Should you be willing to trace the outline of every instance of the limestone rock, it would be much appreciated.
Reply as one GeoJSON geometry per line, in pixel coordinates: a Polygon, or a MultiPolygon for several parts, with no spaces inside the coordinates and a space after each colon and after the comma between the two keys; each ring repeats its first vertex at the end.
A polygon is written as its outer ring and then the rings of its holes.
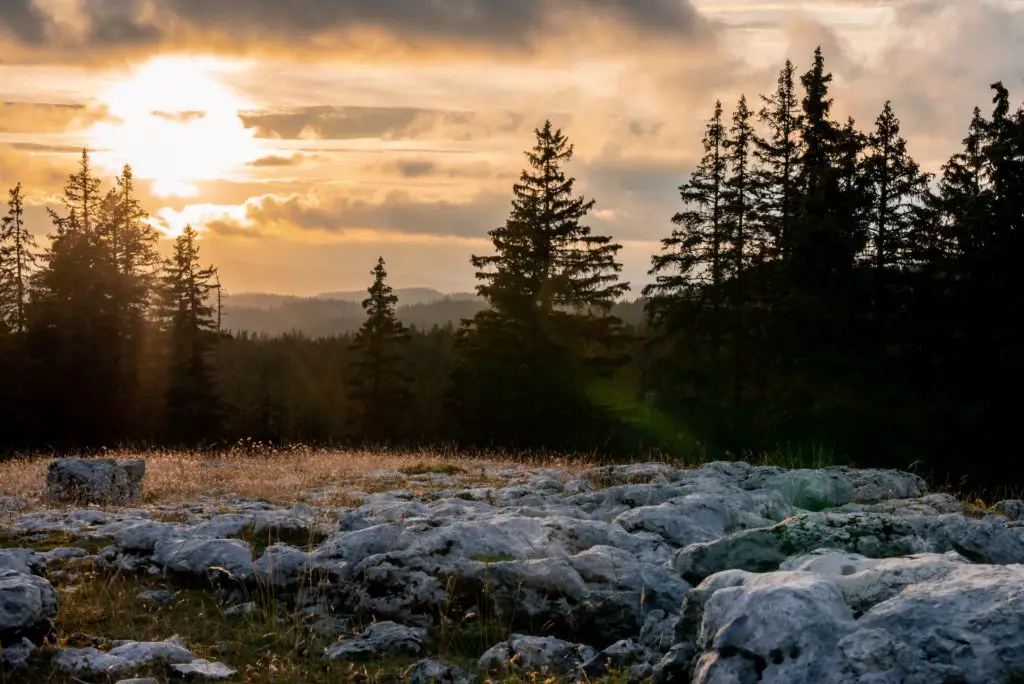
{"type": "Polygon", "coordinates": [[[426,631],[420,628],[410,627],[387,621],[372,624],[357,637],[332,644],[326,649],[325,656],[332,660],[358,660],[384,658],[399,654],[418,655],[425,649],[427,636],[426,631]]]}
{"type": "Polygon", "coordinates": [[[17,646],[23,644],[23,639],[28,639],[31,643],[38,644],[53,631],[53,621],[58,611],[57,594],[48,581],[40,577],[11,570],[0,571],[0,645],[9,645],[17,646]]]}
{"type": "Polygon", "coordinates": [[[46,479],[47,498],[59,502],[115,504],[123,505],[137,501],[141,495],[146,464],[143,460],[87,459],[66,458],[54,460],[50,463],[46,479]]]}

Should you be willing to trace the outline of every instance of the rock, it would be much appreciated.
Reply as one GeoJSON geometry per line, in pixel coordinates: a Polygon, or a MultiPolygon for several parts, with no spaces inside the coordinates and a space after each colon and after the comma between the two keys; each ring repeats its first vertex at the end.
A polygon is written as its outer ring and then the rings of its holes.
{"type": "Polygon", "coordinates": [[[732,680],[800,683],[842,682],[836,656],[838,642],[853,623],[853,615],[834,583],[809,574],[777,572],[764,575],[737,573],[733,575],[731,585],[720,588],[706,601],[697,647],[702,653],[694,666],[693,683],[698,684],[732,680]]]}
{"type": "Polygon", "coordinates": [[[222,539],[186,538],[188,539],[168,539],[159,541],[154,550],[153,559],[156,564],[162,567],[164,573],[173,578],[199,580],[225,580],[244,581],[255,575],[255,569],[249,544],[240,540],[222,539]]]}
{"type": "Polygon", "coordinates": [[[992,507],[994,511],[1012,521],[1020,521],[1024,520],[1024,501],[1018,500],[1004,500],[997,503],[992,507]]]}
{"type": "Polygon", "coordinates": [[[126,679],[117,681],[115,684],[160,684],[157,680],[150,678],[134,678],[132,679],[126,679]]]}
{"type": "Polygon", "coordinates": [[[116,674],[137,668],[155,662],[163,662],[171,664],[189,663],[196,659],[192,653],[179,644],[170,640],[163,642],[127,642],[113,648],[107,653],[91,647],[85,648],[62,648],[57,652],[52,661],[53,666],[61,671],[73,674],[82,674],[99,673],[116,674]]]}
{"type": "Polygon", "coordinates": [[[459,667],[434,660],[425,659],[418,662],[405,672],[404,679],[408,684],[470,684],[474,680],[459,667]]]}
{"type": "Polygon", "coordinates": [[[18,572],[27,575],[41,573],[45,565],[44,559],[37,553],[28,549],[18,548],[9,548],[5,549],[0,549],[0,572],[9,571],[18,572]]]}
{"type": "Polygon", "coordinates": [[[995,520],[974,520],[955,513],[939,516],[896,516],[877,513],[824,513],[799,514],[770,528],[747,530],[711,542],[693,544],[681,550],[673,561],[674,568],[686,579],[694,583],[726,569],[741,569],[753,572],[775,571],[788,557],[809,553],[820,548],[831,548],[875,558],[896,557],[918,553],[943,553],[954,550],[975,562],[1007,564],[1024,562],[1024,540],[1013,530],[995,520]]]}
{"type": "Polygon", "coordinates": [[[857,492],[847,477],[842,473],[831,469],[821,470],[792,470],[773,473],[767,468],[743,482],[743,489],[773,489],[779,491],[788,504],[796,508],[812,511],[819,511],[843,505],[854,500],[857,492]]]}
{"type": "Polygon", "coordinates": [[[13,667],[18,667],[25,664],[29,659],[36,647],[28,638],[22,638],[20,642],[3,645],[0,654],[0,664],[6,664],[13,667]]]}
{"type": "Polygon", "coordinates": [[[24,638],[35,644],[40,644],[53,630],[53,620],[58,612],[57,594],[48,581],[43,578],[10,570],[0,571],[0,645],[22,645],[24,638]]]}
{"type": "Polygon", "coordinates": [[[849,662],[852,673],[863,681],[921,683],[945,681],[972,684],[1007,684],[1024,680],[1024,632],[1021,628],[1024,612],[1024,566],[980,566],[963,564],[936,580],[917,584],[875,606],[855,623],[858,628],[840,642],[839,648],[849,662]]]}
{"type": "Polygon", "coordinates": [[[195,659],[190,662],[173,664],[171,668],[181,675],[188,678],[214,680],[230,678],[237,672],[222,663],[216,662],[212,662],[202,659],[195,659]]]}
{"type": "Polygon", "coordinates": [[[649,674],[651,670],[650,662],[652,655],[648,649],[633,640],[621,640],[605,649],[590,660],[583,664],[583,670],[590,677],[597,678],[612,672],[621,672],[630,668],[633,679],[637,681],[649,674]]]}
{"type": "Polygon", "coordinates": [[[327,647],[324,655],[331,660],[357,660],[383,658],[399,654],[416,656],[422,652],[426,644],[427,634],[425,630],[417,627],[409,627],[388,621],[383,621],[371,625],[355,638],[335,643],[327,647]]]}
{"type": "Polygon", "coordinates": [[[53,501],[86,504],[92,503],[125,505],[137,501],[141,495],[143,478],[146,466],[145,460],[85,459],[66,458],[55,460],[50,463],[46,479],[47,498],[53,501]]]}
{"type": "Polygon", "coordinates": [[[137,598],[145,603],[153,605],[171,605],[174,601],[174,595],[171,591],[164,589],[141,589],[136,594],[137,598]]]}
{"type": "Polygon", "coordinates": [[[495,645],[481,656],[478,662],[478,668],[488,672],[515,669],[527,672],[539,671],[544,667],[548,673],[569,674],[579,671],[585,663],[594,659],[597,655],[597,651],[589,646],[567,642],[553,637],[543,637],[513,634],[509,640],[495,645]]]}

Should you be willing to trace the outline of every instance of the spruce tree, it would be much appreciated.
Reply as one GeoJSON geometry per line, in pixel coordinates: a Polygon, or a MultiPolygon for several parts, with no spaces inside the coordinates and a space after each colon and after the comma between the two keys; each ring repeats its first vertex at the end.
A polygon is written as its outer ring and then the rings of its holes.
{"type": "Polygon", "coordinates": [[[62,437],[79,444],[106,443],[121,434],[120,383],[121,372],[115,303],[116,277],[99,229],[101,195],[100,180],[93,175],[88,152],[84,150],[77,171],[68,178],[61,200],[65,213],[48,208],[55,230],[50,236],[50,246],[42,255],[40,269],[34,274],[33,300],[29,308],[28,327],[34,338],[33,347],[44,370],[38,379],[45,388],[41,393],[52,405],[55,441],[62,437]],[[74,394],[62,391],[67,385],[79,388],[74,394]]]}
{"type": "Polygon", "coordinates": [[[166,367],[168,374],[165,410],[167,434],[173,440],[184,443],[192,443],[218,435],[219,399],[215,392],[211,352],[217,341],[215,310],[210,296],[216,285],[216,268],[201,266],[197,232],[188,225],[174,241],[172,254],[165,264],[159,296],[159,314],[166,343],[166,367]]]}
{"type": "Polygon", "coordinates": [[[505,224],[488,232],[494,247],[494,255],[472,257],[471,262],[477,270],[478,292],[491,307],[474,318],[459,336],[460,364],[456,370],[451,415],[463,437],[477,442],[500,437],[510,442],[570,446],[573,438],[596,439],[595,419],[604,409],[599,397],[602,379],[626,361],[622,323],[610,313],[613,304],[629,287],[617,279],[622,266],[615,260],[621,246],[605,236],[595,235],[583,221],[595,203],[574,194],[575,179],[567,176],[563,167],[572,159],[574,149],[565,135],[548,121],[535,131],[536,143],[526,155],[529,164],[513,187],[512,209],[505,224]]]}
{"type": "Polygon", "coordinates": [[[693,301],[708,298],[713,309],[719,308],[723,284],[728,273],[731,244],[726,222],[728,158],[726,152],[726,131],[723,123],[721,102],[717,101],[711,118],[706,125],[702,142],[703,157],[687,182],[679,188],[683,209],[672,217],[675,227],[668,237],[662,240],[661,252],[653,256],[650,273],[656,280],[644,289],[644,295],[650,299],[650,309],[655,321],[671,312],[681,300],[693,301]]]}
{"type": "Polygon", "coordinates": [[[767,131],[766,137],[756,137],[754,155],[757,162],[759,197],[759,220],[764,227],[768,238],[767,256],[773,258],[785,257],[790,248],[800,193],[799,182],[802,145],[800,135],[803,125],[795,79],[795,66],[788,60],[778,76],[776,91],[770,96],[762,96],[763,106],[757,116],[767,131]]]}
{"type": "MultiPolygon", "coordinates": [[[[706,126],[702,142],[703,156],[687,182],[679,188],[683,207],[672,219],[675,229],[663,240],[661,252],[653,256],[650,274],[656,279],[643,290],[648,300],[647,312],[654,332],[651,373],[657,403],[684,412],[691,410],[696,396],[713,403],[733,393],[730,382],[724,380],[725,344],[732,316],[726,310],[726,284],[735,260],[736,214],[727,214],[729,166],[726,132],[720,100],[706,126]]],[[[733,208],[737,198],[734,187],[733,208]]]]}
{"type": "Polygon", "coordinates": [[[402,438],[411,395],[409,387],[410,380],[405,368],[409,333],[397,319],[395,310],[398,300],[387,280],[384,260],[381,256],[371,273],[374,279],[362,304],[367,317],[352,341],[353,363],[348,394],[354,413],[354,426],[358,436],[380,443],[402,438]]]}
{"type": "Polygon", "coordinates": [[[752,117],[745,96],[741,96],[732,118],[732,124],[723,143],[726,158],[727,176],[725,180],[723,193],[725,233],[728,240],[729,262],[728,271],[731,276],[741,282],[745,279],[746,272],[755,256],[764,254],[764,247],[758,225],[755,219],[755,208],[758,186],[751,157],[756,137],[751,121],[752,117]]]}
{"type": "Polygon", "coordinates": [[[4,327],[16,333],[24,333],[27,325],[26,310],[29,288],[29,280],[36,264],[36,244],[24,221],[24,195],[21,184],[19,183],[8,191],[8,212],[0,221],[0,330],[4,327]]]}
{"type": "Polygon", "coordinates": [[[900,123],[892,109],[891,102],[886,101],[882,112],[876,120],[873,132],[869,135],[867,153],[864,169],[868,199],[868,215],[871,237],[871,262],[875,268],[880,270],[909,265],[913,257],[913,240],[915,229],[922,219],[922,211],[927,205],[929,176],[922,172],[907,150],[907,141],[900,135],[900,123]]]}

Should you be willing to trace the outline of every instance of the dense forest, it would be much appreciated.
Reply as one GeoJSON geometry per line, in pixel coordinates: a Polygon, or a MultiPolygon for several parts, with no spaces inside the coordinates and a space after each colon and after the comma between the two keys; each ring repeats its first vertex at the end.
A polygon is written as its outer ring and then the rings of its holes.
{"type": "Polygon", "coordinates": [[[328,336],[226,332],[216,269],[202,262],[197,234],[189,227],[176,239],[170,260],[157,258],[157,237],[136,197],[130,167],[104,191],[85,151],[64,189],[63,206],[51,210],[50,245],[39,250],[24,222],[22,187],[12,188],[0,238],[0,439],[7,450],[156,444],[218,446],[246,439],[273,443],[380,443],[585,451],[608,457],[698,451],[710,457],[754,455],[781,447],[816,449],[857,464],[913,468],[925,475],[1012,486],[1015,482],[1024,301],[1018,260],[1024,255],[1024,108],[1013,109],[1006,87],[994,83],[991,115],[975,108],[960,150],[934,175],[912,160],[896,114],[887,101],[867,129],[833,115],[831,80],[819,48],[805,74],[788,61],[769,95],[738,101],[730,114],[716,101],[703,136],[703,157],[680,188],[680,204],[651,268],[652,283],[642,290],[644,315],[622,320],[628,285],[620,280],[619,245],[585,224],[594,200],[577,195],[569,169],[574,146],[548,123],[537,129],[505,223],[489,232],[494,252],[471,259],[483,304],[459,322],[432,326],[400,320],[383,258],[373,267],[357,330],[328,336]]]}

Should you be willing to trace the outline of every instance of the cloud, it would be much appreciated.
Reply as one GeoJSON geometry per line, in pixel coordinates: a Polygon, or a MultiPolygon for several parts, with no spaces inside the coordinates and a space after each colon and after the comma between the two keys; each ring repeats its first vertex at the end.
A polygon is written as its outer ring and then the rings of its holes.
{"type": "Polygon", "coordinates": [[[300,165],[307,159],[307,155],[297,153],[290,156],[271,155],[259,158],[247,164],[252,167],[263,168],[293,167],[300,165]]]}
{"type": "Polygon", "coordinates": [[[255,129],[257,137],[272,139],[348,140],[370,138],[386,140],[415,139],[430,136],[439,136],[454,140],[466,140],[487,138],[495,135],[517,133],[526,130],[526,115],[520,112],[498,111],[479,112],[403,107],[337,106],[308,106],[258,110],[241,112],[240,117],[246,127],[255,129]]]}
{"type": "Polygon", "coordinates": [[[35,102],[6,101],[0,103],[0,133],[61,133],[85,129],[97,122],[113,119],[103,107],[94,105],[74,104],[58,104],[35,102]]]}
{"type": "Polygon", "coordinates": [[[34,0],[3,0],[0,4],[0,38],[4,38],[32,46],[40,45],[45,42],[53,24],[52,19],[35,4],[34,0]]]}
{"type": "Polygon", "coordinates": [[[223,53],[265,53],[287,47],[289,54],[402,54],[422,60],[426,49],[448,53],[527,54],[564,39],[565,34],[598,31],[624,36],[687,42],[704,40],[712,29],[688,0],[536,0],[461,0],[457,2],[429,2],[417,0],[207,0],[79,0],[74,20],[55,16],[67,3],[46,3],[46,12],[30,0],[4,0],[0,5],[0,30],[8,43],[26,55],[84,59],[105,55],[112,58],[126,51],[211,48],[223,53]]]}
{"type": "Polygon", "coordinates": [[[189,223],[222,236],[274,236],[294,238],[302,241],[364,236],[368,234],[450,239],[479,239],[504,219],[509,210],[509,200],[505,194],[483,192],[462,200],[415,197],[404,191],[395,190],[384,193],[358,194],[316,189],[306,194],[268,195],[253,198],[239,206],[192,205],[179,212],[163,211],[157,217],[172,230],[189,223]]]}

